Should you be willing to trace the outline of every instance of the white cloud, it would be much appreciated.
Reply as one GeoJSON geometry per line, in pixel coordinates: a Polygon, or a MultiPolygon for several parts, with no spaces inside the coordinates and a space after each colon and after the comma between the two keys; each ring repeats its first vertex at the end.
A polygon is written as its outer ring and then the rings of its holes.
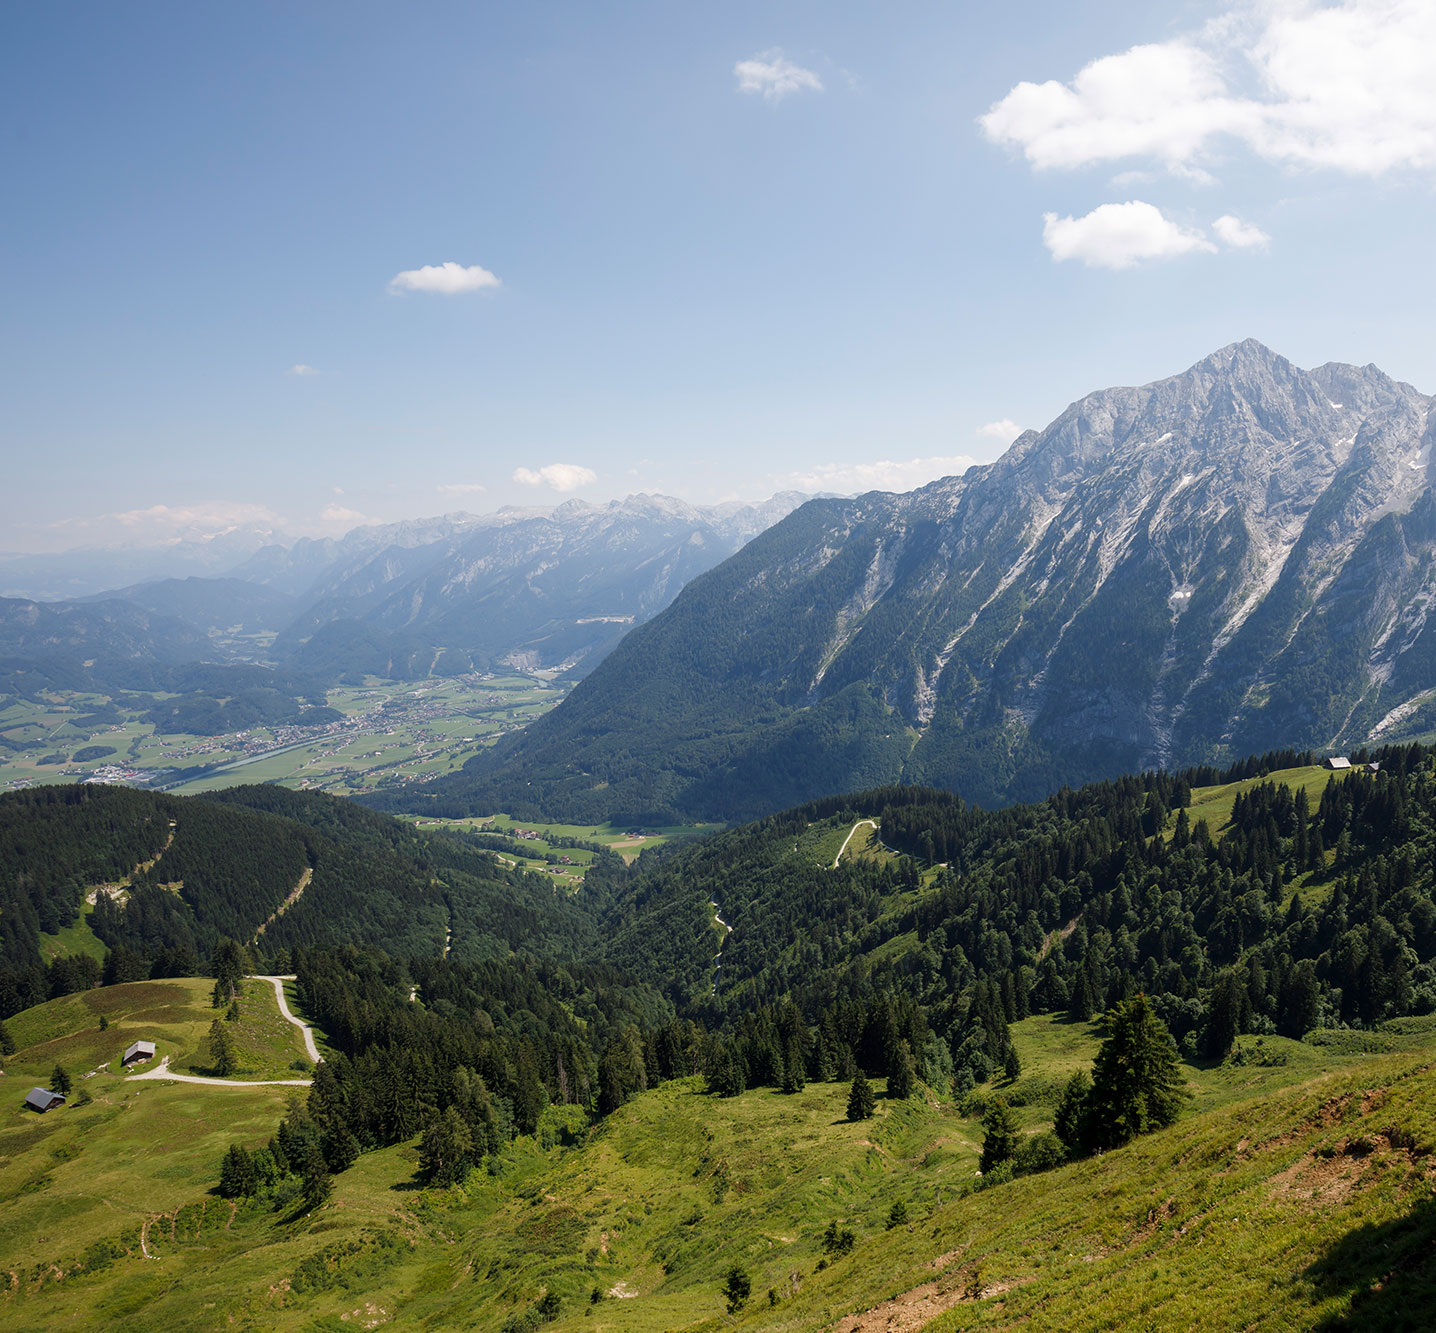
{"type": "Polygon", "coordinates": [[[321,373],[314,367],[301,363],[297,363],[290,367],[286,374],[301,377],[316,376],[321,373]]]}
{"type": "Polygon", "coordinates": [[[987,423],[977,429],[977,434],[993,438],[1005,445],[1009,444],[1019,436],[1023,430],[1018,424],[1010,419],[1003,419],[987,423]]]}
{"type": "Polygon", "coordinates": [[[1072,168],[1132,158],[1155,159],[1173,172],[1209,179],[1203,164],[1226,145],[1241,145],[1267,161],[1295,167],[1325,167],[1357,175],[1378,175],[1394,169],[1436,169],[1436,7],[1427,0],[1348,0],[1329,6],[1306,0],[1256,0],[1228,11],[1195,32],[1099,58],[1082,68],[1069,82],[1018,83],[979,120],[990,140],[1020,151],[1035,168],[1072,168]]]}
{"type": "Polygon", "coordinates": [[[486,491],[486,487],[479,483],[449,483],[436,486],[437,493],[455,496],[478,494],[486,491]]]}
{"type": "Polygon", "coordinates": [[[266,506],[240,502],[218,501],[201,502],[181,505],[157,504],[143,508],[62,519],[48,525],[54,530],[73,533],[87,540],[119,540],[128,545],[170,545],[190,541],[208,541],[238,530],[255,530],[271,534],[283,524],[283,519],[266,506]]]}
{"type": "Polygon", "coordinates": [[[1056,261],[1078,259],[1088,266],[1122,270],[1144,260],[1173,258],[1196,251],[1212,252],[1217,248],[1200,232],[1186,229],[1166,218],[1155,206],[1138,200],[1119,204],[1103,204],[1082,217],[1060,217],[1054,213],[1044,214],[1043,242],[1056,261]]]}
{"type": "Polygon", "coordinates": [[[361,512],[338,504],[330,503],[324,507],[319,516],[320,521],[327,525],[339,525],[356,526],[373,522],[370,518],[361,512]]]}
{"type": "Polygon", "coordinates": [[[976,463],[976,459],[966,456],[918,458],[904,461],[851,462],[819,464],[809,469],[773,476],[777,489],[793,489],[811,492],[821,491],[848,494],[873,490],[908,491],[940,477],[960,474],[976,463]]]}
{"type": "Polygon", "coordinates": [[[788,60],[780,49],[774,48],[749,59],[737,62],[734,67],[739,92],[761,95],[765,100],[776,103],[789,94],[805,90],[823,92],[823,84],[817,74],[788,60]]]}
{"type": "Polygon", "coordinates": [[[452,295],[479,291],[501,285],[501,280],[491,272],[478,265],[462,266],[452,260],[438,265],[430,265],[398,273],[389,283],[390,294],[412,291],[452,295]]]}
{"type": "Polygon", "coordinates": [[[1223,243],[1232,248],[1241,249],[1264,249],[1269,245],[1270,237],[1260,227],[1243,221],[1232,215],[1224,215],[1214,220],[1212,226],[1214,231],[1223,243]]]}
{"type": "Polygon", "coordinates": [[[520,466],[512,473],[512,480],[521,484],[531,486],[546,486],[558,492],[569,492],[597,482],[597,474],[587,467],[562,463],[553,463],[534,470],[520,466]]]}

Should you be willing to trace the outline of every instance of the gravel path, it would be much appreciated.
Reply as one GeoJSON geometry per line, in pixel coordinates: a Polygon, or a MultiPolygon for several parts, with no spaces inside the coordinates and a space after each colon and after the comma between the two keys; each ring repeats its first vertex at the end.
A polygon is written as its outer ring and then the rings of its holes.
{"type": "Polygon", "coordinates": [[[322,1059],[314,1038],[312,1028],[294,1015],[288,1006],[283,985],[284,981],[295,979],[293,975],[255,975],[248,979],[267,981],[274,986],[279,1009],[287,1021],[301,1029],[306,1049],[311,1058],[317,1065],[322,1059]]]}
{"type": "Polygon", "coordinates": [[[130,1076],[125,1082],[153,1080],[162,1080],[231,1088],[248,1088],[270,1086],[290,1086],[309,1087],[313,1081],[309,1079],[295,1079],[256,1081],[241,1081],[174,1073],[169,1070],[169,1057],[165,1056],[157,1067],[144,1073],[130,1076]]]}
{"type": "Polygon", "coordinates": [[[850,831],[835,858],[832,868],[838,868],[841,857],[858,828],[865,826],[878,830],[878,824],[870,819],[857,821],[850,831]]]}

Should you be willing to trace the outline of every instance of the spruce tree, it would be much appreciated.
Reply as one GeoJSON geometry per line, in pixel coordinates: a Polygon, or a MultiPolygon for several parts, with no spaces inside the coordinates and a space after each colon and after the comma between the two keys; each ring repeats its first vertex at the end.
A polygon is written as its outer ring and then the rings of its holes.
{"type": "Polygon", "coordinates": [[[989,1105],[983,1119],[985,1134],[979,1165],[979,1169],[986,1174],[1005,1162],[1011,1160],[1016,1153],[1018,1142],[1018,1128],[1016,1118],[1005,1098],[995,1098],[989,1105]]]}
{"type": "Polygon", "coordinates": [[[1091,1078],[1084,1072],[1075,1073],[1067,1084],[1054,1116],[1054,1131],[1070,1153],[1075,1154],[1084,1150],[1087,1143],[1089,1118],[1088,1111],[1088,1101],[1092,1088],[1091,1078]]]}
{"type": "Polygon", "coordinates": [[[901,1040],[898,1045],[889,1069],[887,1089],[888,1098],[894,1100],[906,1100],[912,1095],[915,1079],[914,1065],[910,1048],[906,1040],[901,1040]]]}
{"type": "Polygon", "coordinates": [[[853,1079],[847,1106],[848,1119],[854,1121],[870,1118],[873,1114],[875,1107],[875,1098],[864,1072],[859,1067],[853,1079]]]}
{"type": "Polygon", "coordinates": [[[430,1183],[441,1188],[461,1183],[470,1171],[473,1142],[469,1128],[451,1105],[444,1112],[435,1114],[424,1131],[419,1148],[420,1169],[430,1183]]]}
{"type": "Polygon", "coordinates": [[[211,1025],[208,1041],[213,1070],[218,1077],[226,1077],[237,1069],[237,1055],[234,1040],[221,1020],[215,1019],[211,1025]]]}
{"type": "Polygon", "coordinates": [[[218,1190],[222,1197],[233,1199],[250,1195],[254,1192],[257,1182],[257,1175],[251,1155],[238,1144],[232,1144],[222,1163],[218,1190]]]}
{"type": "Polygon", "coordinates": [[[783,1092],[791,1094],[801,1091],[805,1087],[806,1079],[806,1072],[800,1044],[795,1037],[788,1045],[784,1065],[781,1087],[783,1092]]]}
{"type": "Polygon", "coordinates": [[[720,1290],[724,1296],[729,1314],[736,1314],[747,1301],[751,1292],[751,1278],[741,1266],[734,1264],[727,1270],[720,1290]]]}
{"type": "Polygon", "coordinates": [[[68,1097],[72,1087],[72,1081],[70,1075],[58,1062],[51,1073],[51,1090],[68,1097]]]}
{"type": "Polygon", "coordinates": [[[1173,1123],[1187,1094],[1171,1035],[1145,995],[1140,993],[1116,1005],[1107,1015],[1108,1034],[1094,1062],[1092,1091],[1087,1101],[1092,1146],[1105,1149],[1119,1146],[1139,1134],[1173,1123]]]}

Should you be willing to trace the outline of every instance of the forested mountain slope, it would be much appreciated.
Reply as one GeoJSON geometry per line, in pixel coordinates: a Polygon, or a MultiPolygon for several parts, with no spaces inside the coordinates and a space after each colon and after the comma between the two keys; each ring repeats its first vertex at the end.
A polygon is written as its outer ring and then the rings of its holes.
{"type": "Polygon", "coordinates": [[[599,949],[589,915],[537,877],[511,871],[491,856],[452,839],[434,837],[336,798],[269,787],[236,788],[205,797],[178,797],[98,785],[39,788],[0,796],[0,1016],[99,981],[105,951],[104,979],[121,982],[148,976],[186,976],[201,970],[221,936],[256,945],[261,956],[278,957],[299,946],[377,945],[407,957],[506,958],[516,947],[541,956],[592,957],[599,949]],[[64,951],[46,968],[41,953],[42,938],[75,929],[95,942],[87,954],[64,951]]]}
{"type": "Polygon", "coordinates": [[[1436,755],[1415,746],[1383,749],[1380,771],[1335,776],[1310,799],[1311,768],[1244,783],[1219,827],[1188,820],[1191,781],[1228,774],[1144,775],[1062,792],[1038,804],[985,813],[942,791],[890,788],[815,803],[702,841],[644,856],[605,918],[609,960],[667,990],[679,1007],[711,1026],[745,1031],[745,1060],[771,1061],[772,1035],[753,1034],[752,1015],[793,1003],[812,1019],[866,986],[912,999],[943,1049],[980,1082],[1004,1060],[1003,1025],[1034,1011],[1098,1014],[1135,988],[1145,991],[1185,1051],[1222,1055],[1240,1032],[1302,1035],[1321,1025],[1369,1025],[1436,1005],[1436,755]],[[831,857],[860,818],[878,823],[877,843],[833,867],[831,857]],[[731,933],[714,926],[714,901],[731,933]]]}
{"type": "Polygon", "coordinates": [[[1152,767],[1218,762],[1279,745],[1338,748],[1422,733],[1436,721],[1436,632],[1427,623],[1436,595],[1436,507],[1430,398],[1372,368],[1330,365],[1306,372],[1251,340],[1219,351],[1180,375],[1142,387],[1105,390],[1075,403],[1042,433],[1026,432],[998,462],[905,494],[812,501],[686,589],[669,610],[633,633],[553,714],[417,799],[446,812],[502,810],[586,819],[675,811],[691,817],[744,819],[829,792],[900,780],[940,784],[984,805],[1039,797],[1061,785],[1152,767]]]}

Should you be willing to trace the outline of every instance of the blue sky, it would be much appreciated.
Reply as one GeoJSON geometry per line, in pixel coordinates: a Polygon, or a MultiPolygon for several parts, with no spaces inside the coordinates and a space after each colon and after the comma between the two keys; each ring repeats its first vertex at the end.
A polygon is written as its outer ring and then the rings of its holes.
{"type": "Polygon", "coordinates": [[[1436,161],[1436,6],[1399,0],[1235,4],[484,4],[8,5],[0,19],[3,437],[2,550],[34,550],[263,524],[299,534],[440,512],[660,491],[702,502],[797,489],[904,488],[1000,451],[1012,425],[1040,427],[1085,391],[1173,374],[1220,345],[1254,335],[1301,364],[1369,360],[1431,392],[1436,161]]]}

